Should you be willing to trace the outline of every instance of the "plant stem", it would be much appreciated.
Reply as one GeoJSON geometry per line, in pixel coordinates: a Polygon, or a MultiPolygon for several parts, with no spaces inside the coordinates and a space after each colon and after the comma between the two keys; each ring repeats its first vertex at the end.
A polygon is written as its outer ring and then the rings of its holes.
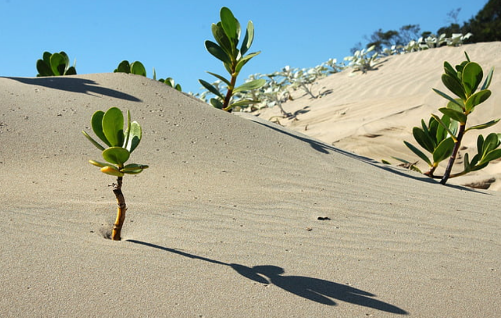
{"type": "Polygon", "coordinates": [[[449,178],[458,152],[461,145],[461,143],[465,130],[466,123],[460,123],[459,132],[458,130],[457,140],[455,143],[454,148],[443,176],[440,182],[442,185],[446,185],[445,184],[449,178]]]}
{"type": "Polygon", "coordinates": [[[113,185],[113,191],[116,197],[118,206],[117,211],[117,216],[113,228],[111,238],[113,240],[121,240],[121,231],[125,218],[125,213],[127,209],[124,197],[121,190],[122,184],[122,177],[117,177],[117,183],[113,185]]]}
{"type": "Polygon", "coordinates": [[[236,83],[237,76],[233,72],[231,79],[230,85],[227,90],[227,95],[226,93],[225,99],[223,105],[223,110],[230,112],[231,112],[231,109],[228,109],[229,103],[231,99],[233,92],[234,87],[236,83]]]}

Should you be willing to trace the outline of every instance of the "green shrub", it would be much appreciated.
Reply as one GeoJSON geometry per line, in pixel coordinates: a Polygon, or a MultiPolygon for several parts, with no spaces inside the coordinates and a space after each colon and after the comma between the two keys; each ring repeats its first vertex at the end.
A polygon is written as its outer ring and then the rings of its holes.
{"type": "Polygon", "coordinates": [[[137,61],[134,62],[130,64],[127,60],[123,60],[114,71],[115,73],[120,72],[126,73],[128,74],[132,74],[144,76],[146,77],[146,70],[144,66],[141,62],[137,61]]]}
{"type": "Polygon", "coordinates": [[[126,128],[124,132],[124,118],[120,109],[113,107],[106,112],[100,111],[96,111],[93,115],[91,121],[92,129],[96,136],[106,145],[103,146],[84,131],[81,131],[87,139],[102,152],[102,157],[107,163],[93,160],[89,160],[90,163],[100,168],[101,172],[117,177],[117,183],[113,185],[113,191],[117,199],[118,204],[117,217],[111,235],[111,240],[120,240],[121,231],[125,217],[126,207],[125,200],[121,190],[122,184],[122,179],[125,174],[137,174],[149,167],[146,165],[132,163],[125,165],[131,154],[140,143],[142,136],[142,130],[140,125],[135,121],[131,123],[129,110],[127,114],[126,128]]]}
{"type": "Polygon", "coordinates": [[[500,145],[501,134],[491,133],[485,138],[479,134],[477,138],[477,152],[470,161],[469,153],[464,154],[464,170],[458,173],[451,174],[452,168],[460,148],[463,137],[469,131],[488,128],[498,123],[500,119],[495,119],[483,124],[466,127],[468,117],[475,111],[477,106],[486,101],[492,93],[488,88],[491,82],[493,74],[492,67],[481,87],[484,73],[480,65],[471,61],[466,53],[466,60],[454,68],[448,62],[444,62],[444,73],[442,77],[442,82],[456,97],[452,97],[434,88],[436,93],[448,100],[447,106],[438,110],[442,113],[442,117],[432,114],[427,126],[422,119],[422,127],[414,127],[413,135],[418,144],[432,155],[432,160],[420,150],[408,142],[404,142],[410,150],[427,163],[431,169],[425,174],[433,178],[441,178],[440,183],[445,184],[449,178],[463,175],[484,168],[493,160],[501,158],[501,149],[497,149],[500,145]],[[449,160],[443,176],[438,176],[434,174],[439,163],[448,158],[449,160]]]}
{"type": "Polygon", "coordinates": [[[241,30],[239,21],[234,16],[230,9],[223,7],[220,12],[221,21],[216,24],[212,24],[212,33],[217,43],[207,40],[205,46],[209,53],[223,62],[225,68],[230,75],[229,80],[215,73],[207,72],[226,84],[226,95],[211,84],[201,79],[199,81],[208,91],[217,97],[210,99],[211,106],[227,111],[231,111],[235,106],[246,106],[259,101],[245,99],[233,102],[232,97],[238,93],[260,88],[265,84],[265,79],[259,79],[244,83],[243,85],[236,87],[236,80],[243,66],[261,52],[256,52],[245,55],[252,44],[254,37],[254,29],[252,21],[248,22],[245,36],[242,42],[240,49],[238,47],[241,30]]]}
{"type": "Polygon", "coordinates": [[[37,77],[53,76],[70,75],[76,75],[76,61],[73,66],[70,66],[70,62],[67,55],[63,50],[59,53],[44,52],[42,59],[37,60],[36,67],[38,72],[37,77]]]}

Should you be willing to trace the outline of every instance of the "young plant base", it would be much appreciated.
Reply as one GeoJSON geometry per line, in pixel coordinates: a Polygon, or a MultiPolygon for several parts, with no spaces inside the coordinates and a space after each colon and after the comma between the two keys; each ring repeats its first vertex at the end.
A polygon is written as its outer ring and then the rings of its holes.
{"type": "Polygon", "coordinates": [[[122,184],[122,177],[117,177],[117,183],[112,185],[113,187],[113,192],[116,197],[118,206],[116,219],[112,230],[111,239],[114,240],[121,240],[121,231],[125,218],[125,214],[127,209],[125,201],[123,194],[121,190],[122,184]]]}

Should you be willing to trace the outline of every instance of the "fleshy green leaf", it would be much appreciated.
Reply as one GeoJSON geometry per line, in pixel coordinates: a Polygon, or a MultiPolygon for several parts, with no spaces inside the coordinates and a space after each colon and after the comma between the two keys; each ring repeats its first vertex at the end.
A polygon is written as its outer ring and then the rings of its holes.
{"type": "Polygon", "coordinates": [[[224,97],[221,92],[220,92],[211,84],[203,80],[199,79],[199,81],[208,91],[217,96],[221,98],[222,99],[224,99],[224,97]]]}
{"type": "Polygon", "coordinates": [[[490,121],[486,123],[473,126],[468,128],[466,131],[476,129],[483,129],[488,128],[496,124],[500,121],[500,119],[497,119],[490,121]]]}
{"type": "Polygon", "coordinates": [[[124,125],[124,119],[121,110],[116,107],[112,107],[104,114],[103,119],[103,132],[112,147],[120,147],[123,145],[124,137],[123,127],[124,125]]]}
{"type": "Polygon", "coordinates": [[[218,59],[222,61],[223,63],[227,63],[231,64],[232,62],[230,57],[220,46],[215,43],[211,41],[207,40],[206,42],[205,40],[205,45],[208,52],[218,59]]]}
{"type": "Polygon", "coordinates": [[[428,152],[433,153],[434,149],[436,145],[434,141],[428,133],[426,133],[421,129],[417,127],[413,127],[413,136],[420,146],[427,150],[428,152]]]}
{"type": "Polygon", "coordinates": [[[89,135],[84,131],[82,131],[82,132],[87,139],[95,146],[100,150],[103,151],[105,148],[96,141],[89,135]]]}
{"type": "Polygon", "coordinates": [[[55,76],[63,75],[64,73],[64,68],[63,66],[63,71],[61,72],[58,66],[61,65],[65,65],[65,60],[64,56],[59,53],[55,53],[51,55],[50,60],[50,64],[52,71],[55,76]]]}
{"type": "Polygon", "coordinates": [[[215,98],[211,98],[210,100],[210,104],[214,107],[218,109],[223,109],[223,105],[221,101],[219,99],[215,98]]]}
{"type": "Polygon", "coordinates": [[[491,96],[491,91],[486,89],[478,92],[470,96],[467,100],[465,104],[466,111],[472,112],[471,111],[477,106],[482,103],[486,100],[491,96]]]}
{"type": "Polygon", "coordinates": [[[455,78],[448,74],[443,74],[442,77],[442,81],[447,88],[457,96],[464,100],[466,99],[465,91],[463,87],[460,82],[458,82],[457,78],[455,78]]]}
{"type": "Polygon", "coordinates": [[[251,53],[244,57],[239,60],[236,66],[235,71],[238,74],[244,65],[252,58],[260,54],[260,51],[252,53],[251,53]]]}
{"type": "Polygon", "coordinates": [[[463,106],[457,101],[453,98],[446,94],[436,89],[433,89],[433,91],[434,91],[441,96],[456,104],[460,107],[462,108],[463,106]]]}
{"type": "Polygon", "coordinates": [[[488,153],[481,159],[480,164],[483,164],[488,163],[493,160],[495,160],[501,158],[501,149],[495,149],[497,150],[493,150],[488,153]]]}
{"type": "Polygon", "coordinates": [[[91,119],[91,124],[93,131],[99,139],[101,139],[106,145],[110,147],[112,146],[111,144],[106,137],[103,131],[103,126],[102,126],[104,114],[106,114],[102,111],[96,111],[93,115],[91,119]]]}
{"type": "Polygon", "coordinates": [[[115,167],[113,166],[105,166],[100,169],[103,173],[114,176],[121,177],[125,174],[121,172],[115,167]]]}
{"type": "Polygon", "coordinates": [[[414,146],[406,141],[404,141],[404,144],[413,152],[419,157],[423,160],[430,166],[432,166],[432,164],[430,160],[424,153],[414,146]]]}
{"type": "Polygon", "coordinates": [[[210,72],[206,72],[214,76],[223,82],[228,86],[231,86],[230,81],[227,80],[227,79],[220,75],[210,72]]]}
{"type": "Polygon", "coordinates": [[[447,158],[450,157],[453,151],[454,145],[455,144],[453,139],[452,138],[448,138],[444,140],[437,146],[437,147],[433,153],[433,159],[435,163],[441,162],[442,161],[447,158]]]}
{"type": "Polygon", "coordinates": [[[239,93],[237,92],[252,90],[257,89],[261,87],[265,84],[266,84],[266,80],[264,79],[257,79],[245,83],[240,86],[235,88],[233,91],[235,93],[239,93]]]}
{"type": "Polygon", "coordinates": [[[243,55],[245,55],[248,50],[251,46],[253,42],[254,36],[254,27],[252,21],[249,21],[247,25],[246,32],[241,48],[240,53],[243,55]]]}
{"type": "Polygon", "coordinates": [[[483,77],[483,73],[482,69],[479,64],[473,62],[469,62],[464,68],[462,74],[462,80],[464,88],[464,92],[466,93],[466,96],[469,96],[475,92],[478,87],[481,83],[483,77]]]}
{"type": "Polygon", "coordinates": [[[467,120],[467,116],[463,113],[449,108],[440,108],[439,111],[441,112],[452,119],[456,120],[461,123],[465,124],[467,120]]]}
{"type": "Polygon", "coordinates": [[[120,147],[112,147],[105,149],[102,153],[103,158],[108,162],[118,165],[120,167],[128,160],[130,156],[130,152],[124,148],[120,147]]]}
{"type": "Polygon", "coordinates": [[[140,142],[142,137],[142,129],[140,125],[135,121],[131,123],[131,124],[128,143],[126,144],[125,148],[131,153],[136,149],[140,142]]]}
{"type": "Polygon", "coordinates": [[[226,7],[222,7],[224,8],[221,8],[220,15],[222,27],[228,37],[233,44],[233,46],[236,46],[240,32],[240,25],[238,21],[234,16],[230,9],[226,7]]]}
{"type": "Polygon", "coordinates": [[[146,70],[144,66],[141,62],[138,61],[134,61],[130,66],[132,75],[133,74],[144,76],[146,77],[146,70]]]}
{"type": "Polygon", "coordinates": [[[223,29],[220,22],[217,24],[212,24],[212,31],[214,38],[224,52],[225,51],[230,57],[232,54],[232,45],[229,39],[223,29]]]}
{"type": "Polygon", "coordinates": [[[482,158],[486,156],[486,154],[495,149],[499,146],[499,139],[496,133],[490,133],[486,138],[483,144],[482,151],[482,158]]]}
{"type": "Polygon", "coordinates": [[[439,143],[444,140],[447,136],[448,134],[455,141],[457,140],[455,134],[455,133],[457,129],[457,121],[451,121],[450,117],[446,115],[444,115],[441,120],[438,116],[437,116],[433,114],[431,115],[440,125],[441,130],[437,129],[437,142],[439,143]]]}
{"type": "Polygon", "coordinates": [[[494,68],[491,68],[481,89],[482,90],[484,90],[488,88],[489,87],[492,80],[493,72],[494,72],[494,68]]]}

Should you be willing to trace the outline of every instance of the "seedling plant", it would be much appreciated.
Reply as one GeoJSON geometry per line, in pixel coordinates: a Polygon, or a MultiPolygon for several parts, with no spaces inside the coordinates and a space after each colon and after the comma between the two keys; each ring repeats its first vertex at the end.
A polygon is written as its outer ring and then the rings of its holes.
{"type": "MultiPolygon", "coordinates": [[[[424,174],[434,178],[441,178],[440,183],[445,185],[449,178],[461,176],[473,171],[479,170],[486,167],[491,161],[501,158],[500,140],[501,134],[491,133],[485,138],[479,134],[477,138],[477,154],[470,160],[468,152],[464,156],[464,166],[463,171],[452,174],[452,169],[460,148],[464,135],[468,132],[488,128],[498,123],[500,119],[495,119],[483,124],[467,127],[467,120],[480,104],[486,101],[492,93],[488,88],[491,82],[493,74],[493,67],[489,72],[482,86],[483,71],[480,65],[470,60],[469,56],[465,52],[466,60],[453,68],[449,62],[444,62],[444,73],[442,77],[442,82],[456,97],[452,97],[436,89],[432,89],[448,101],[447,106],[438,110],[442,113],[442,117],[432,114],[428,124],[421,120],[421,127],[414,127],[413,135],[418,144],[432,155],[431,159],[415,146],[405,141],[406,146],[429,165],[430,169],[424,174]],[[444,174],[440,176],[434,175],[439,163],[449,158],[444,174]]],[[[401,161],[407,161],[396,158],[401,161]]]]}
{"type": "Polygon", "coordinates": [[[113,176],[118,177],[116,183],[111,184],[118,203],[117,216],[112,231],[111,240],[121,240],[121,231],[125,218],[125,213],[127,209],[124,197],[121,189],[124,174],[138,174],[148,167],[147,165],[133,163],[125,164],[128,160],[132,152],[136,149],[140,142],[142,137],[142,130],[140,125],[135,121],[131,122],[130,114],[127,110],[127,120],[124,132],[124,118],[121,110],[115,107],[111,107],[107,112],[97,111],[93,114],[91,121],[92,129],[94,133],[104,144],[104,146],[84,131],[81,131],[89,141],[102,152],[102,157],[106,162],[93,160],[89,160],[90,163],[100,168],[101,172],[113,176]]]}
{"type": "Polygon", "coordinates": [[[70,62],[67,54],[63,50],[59,53],[44,52],[42,59],[37,60],[36,65],[38,73],[37,77],[53,76],[70,75],[76,75],[76,61],[73,66],[70,66],[70,62]]]}
{"type": "Polygon", "coordinates": [[[212,24],[212,33],[217,43],[207,40],[205,46],[209,53],[221,61],[230,76],[228,79],[220,75],[210,72],[209,73],[227,85],[225,93],[206,81],[200,79],[199,81],[208,91],[217,97],[210,99],[211,105],[217,108],[229,111],[238,106],[246,106],[259,101],[244,99],[235,102],[231,99],[235,94],[255,89],[262,87],[265,83],[265,79],[258,79],[247,82],[237,87],[236,84],[237,78],[243,66],[260,53],[260,51],[245,55],[253,43],[254,35],[254,27],[252,21],[248,21],[245,36],[239,49],[238,47],[240,39],[241,29],[239,21],[234,16],[230,9],[223,7],[220,11],[220,15],[221,21],[216,24],[212,24]]]}

